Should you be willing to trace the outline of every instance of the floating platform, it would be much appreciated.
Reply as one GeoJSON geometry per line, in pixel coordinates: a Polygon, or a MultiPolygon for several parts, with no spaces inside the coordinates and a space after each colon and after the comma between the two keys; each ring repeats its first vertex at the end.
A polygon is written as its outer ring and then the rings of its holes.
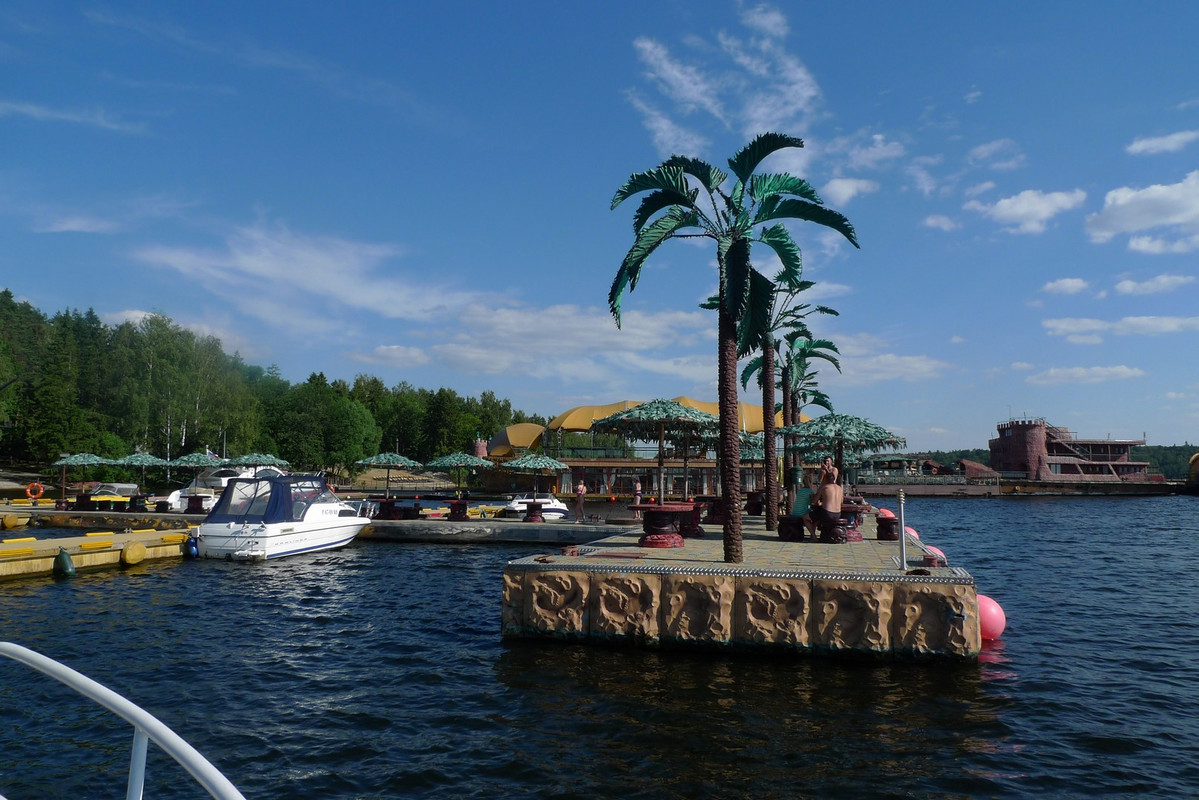
{"type": "Polygon", "coordinates": [[[181,559],[189,533],[186,526],[180,529],[165,531],[149,529],[118,531],[95,531],[79,536],[39,539],[35,536],[9,536],[0,541],[0,578],[50,576],[59,574],[62,565],[56,563],[64,552],[69,558],[68,562],[74,570],[81,571],[120,566],[133,566],[143,561],[164,558],[181,559]]]}
{"type": "Polygon", "coordinates": [[[935,566],[937,555],[906,533],[906,563],[901,563],[899,541],[877,541],[876,519],[869,515],[859,528],[864,540],[838,544],[782,541],[756,518],[744,518],[742,564],[724,563],[720,529],[712,525],[702,538],[687,538],[683,548],[660,549],[639,547],[640,531],[629,531],[584,545],[567,547],[557,554],[533,556],[509,562],[504,571],[502,632],[505,637],[543,637],[581,642],[639,646],[742,647],[766,651],[903,658],[933,656],[971,660],[982,650],[975,578],[959,567],[935,566]]]}

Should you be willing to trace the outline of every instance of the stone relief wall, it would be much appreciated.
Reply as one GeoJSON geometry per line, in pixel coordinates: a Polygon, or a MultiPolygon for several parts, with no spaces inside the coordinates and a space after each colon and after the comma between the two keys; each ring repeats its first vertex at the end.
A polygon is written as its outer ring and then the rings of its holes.
{"type": "Polygon", "coordinates": [[[809,647],[811,639],[806,624],[810,604],[811,582],[806,580],[754,577],[739,578],[733,613],[734,617],[734,638],[739,641],[761,644],[789,645],[797,647],[809,647]]]}
{"type": "Polygon", "coordinates": [[[740,644],[808,650],[890,654],[976,656],[981,646],[977,613],[976,589],[973,585],[726,575],[655,574],[651,573],[523,569],[511,564],[504,572],[502,629],[504,636],[552,636],[578,638],[624,639],[639,644],[678,643],[740,644]]]}

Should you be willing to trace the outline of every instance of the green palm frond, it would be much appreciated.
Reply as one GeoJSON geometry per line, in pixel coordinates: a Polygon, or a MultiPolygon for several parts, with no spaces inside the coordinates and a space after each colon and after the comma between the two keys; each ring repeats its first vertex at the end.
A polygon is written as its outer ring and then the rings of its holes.
{"type": "Polygon", "coordinates": [[[652,223],[643,229],[626,255],[611,286],[609,294],[609,308],[619,328],[621,319],[621,299],[627,285],[629,291],[634,290],[642,267],[645,261],[654,250],[681,229],[698,225],[697,214],[675,205],[652,223]]]}
{"type": "Polygon", "coordinates": [[[778,150],[790,147],[804,147],[802,139],[783,134],[770,132],[759,135],[740,150],[729,160],[730,167],[742,184],[748,183],[750,177],[762,160],[778,150]]]}
{"type": "Polygon", "coordinates": [[[751,377],[756,373],[761,371],[764,359],[760,354],[749,359],[746,364],[741,373],[740,379],[743,390],[748,388],[748,384],[751,377]]]}
{"type": "Polygon", "coordinates": [[[805,201],[787,198],[767,208],[767,203],[763,203],[755,220],[755,224],[771,219],[790,218],[816,223],[840,232],[853,246],[860,248],[853,226],[844,215],[826,207],[805,201]]]}
{"type": "Polygon", "coordinates": [[[736,320],[740,320],[744,312],[748,297],[751,271],[749,240],[739,237],[729,242],[720,278],[723,308],[736,320]]]}
{"type": "Polygon", "coordinates": [[[760,200],[772,195],[793,195],[818,204],[824,204],[814,188],[807,181],[787,173],[755,175],[749,183],[749,194],[756,199],[760,200]]]}
{"type": "Polygon", "coordinates": [[[627,198],[644,191],[657,190],[669,191],[681,196],[686,196],[689,190],[683,170],[676,166],[666,166],[644,172],[634,173],[616,193],[611,203],[611,208],[614,209],[627,198]]]}
{"type": "Polygon", "coordinates": [[[751,268],[746,307],[740,318],[740,324],[738,328],[738,358],[743,357],[755,351],[760,351],[765,337],[770,335],[773,306],[777,295],[774,283],[759,271],[751,268]]]}
{"type": "Polygon", "coordinates": [[[802,253],[783,224],[779,224],[761,231],[758,240],[768,245],[776,254],[782,264],[782,269],[775,277],[775,282],[784,286],[788,287],[798,282],[802,274],[802,253]]]}
{"type": "Polygon", "coordinates": [[[693,176],[710,193],[715,193],[727,178],[727,173],[699,159],[677,155],[673,155],[664,162],[660,167],[679,167],[687,174],[693,176]]]}
{"type": "Polygon", "coordinates": [[[675,205],[685,207],[689,210],[694,210],[695,200],[699,190],[693,190],[681,195],[672,190],[658,190],[644,197],[634,216],[633,227],[635,233],[639,233],[651,217],[656,213],[661,210],[675,205]]]}

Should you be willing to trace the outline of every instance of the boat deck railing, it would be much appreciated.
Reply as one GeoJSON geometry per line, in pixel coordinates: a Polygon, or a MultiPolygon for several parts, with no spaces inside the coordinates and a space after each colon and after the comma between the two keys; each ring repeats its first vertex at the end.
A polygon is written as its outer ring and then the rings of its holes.
{"type": "Polygon", "coordinates": [[[244,796],[223,774],[192,746],[157,718],[121,695],[58,661],[16,644],[8,642],[0,642],[0,655],[21,663],[56,680],[92,701],[104,707],[133,726],[134,731],[126,796],[128,800],[140,800],[143,790],[148,742],[152,741],[177,762],[216,800],[245,800],[244,796]]]}

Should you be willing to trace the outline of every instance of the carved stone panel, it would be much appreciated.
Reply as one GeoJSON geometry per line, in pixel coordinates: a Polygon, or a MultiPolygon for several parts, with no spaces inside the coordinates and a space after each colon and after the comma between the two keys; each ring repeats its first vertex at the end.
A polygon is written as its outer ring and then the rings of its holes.
{"type": "Polygon", "coordinates": [[[649,642],[656,641],[659,635],[660,602],[662,587],[661,576],[633,573],[592,574],[588,613],[591,635],[602,637],[631,637],[636,640],[649,642]]]}
{"type": "Polygon", "coordinates": [[[941,654],[957,656],[977,655],[981,647],[975,586],[938,584],[911,584],[896,586],[893,606],[892,643],[896,651],[919,654],[941,654]]]}
{"type": "Polygon", "coordinates": [[[503,574],[503,586],[501,632],[505,636],[517,636],[521,634],[523,625],[524,597],[524,584],[525,572],[521,570],[506,569],[503,574]]]}
{"type": "Polygon", "coordinates": [[[738,577],[733,612],[734,639],[743,643],[792,645],[798,647],[808,647],[810,640],[807,625],[809,614],[811,591],[810,581],[801,579],[755,577],[738,577]]]}
{"type": "Polygon", "coordinates": [[[581,636],[587,633],[586,612],[589,577],[587,572],[531,571],[525,574],[525,599],[524,610],[525,626],[532,631],[565,636],[581,636]]]}
{"type": "Polygon", "coordinates": [[[812,645],[839,650],[853,650],[873,652],[890,650],[890,622],[893,588],[891,584],[857,581],[818,580],[813,582],[811,601],[812,625],[812,645]]]}
{"type": "Polygon", "coordinates": [[[734,577],[726,575],[667,575],[663,577],[662,596],[662,620],[661,639],[680,641],[704,641],[716,644],[728,643],[732,635],[732,602],[735,586],[734,577]]]}

